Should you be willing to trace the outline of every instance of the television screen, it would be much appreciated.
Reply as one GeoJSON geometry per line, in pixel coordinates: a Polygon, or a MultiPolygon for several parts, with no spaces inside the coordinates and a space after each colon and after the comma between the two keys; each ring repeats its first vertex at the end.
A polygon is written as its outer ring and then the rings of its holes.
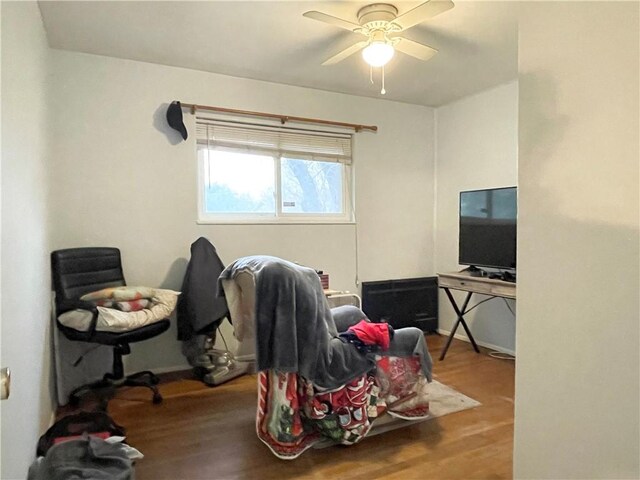
{"type": "Polygon", "coordinates": [[[460,192],[459,229],[459,264],[509,269],[516,269],[516,230],[517,208],[517,187],[491,189],[460,192]]]}

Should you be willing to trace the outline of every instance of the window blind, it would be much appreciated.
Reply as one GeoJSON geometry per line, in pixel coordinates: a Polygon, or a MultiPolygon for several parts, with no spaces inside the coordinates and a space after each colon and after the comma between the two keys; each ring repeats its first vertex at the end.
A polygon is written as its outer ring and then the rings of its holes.
{"type": "Polygon", "coordinates": [[[213,121],[207,121],[199,119],[196,123],[196,135],[198,144],[216,148],[225,148],[273,154],[288,158],[310,160],[339,162],[345,164],[352,164],[352,136],[348,134],[289,129],[268,126],[235,124],[213,121]]]}

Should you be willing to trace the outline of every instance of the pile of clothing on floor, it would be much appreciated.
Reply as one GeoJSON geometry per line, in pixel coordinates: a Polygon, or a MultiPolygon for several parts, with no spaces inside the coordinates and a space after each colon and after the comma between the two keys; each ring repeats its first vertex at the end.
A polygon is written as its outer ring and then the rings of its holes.
{"type": "Polygon", "coordinates": [[[134,476],[134,462],[144,457],[139,451],[125,442],[125,429],[114,422],[106,412],[98,411],[87,412],[83,411],[63,418],[54,423],[39,440],[37,448],[37,457],[28,472],[27,480],[61,480],[87,478],[98,480],[132,480],[134,476]]]}

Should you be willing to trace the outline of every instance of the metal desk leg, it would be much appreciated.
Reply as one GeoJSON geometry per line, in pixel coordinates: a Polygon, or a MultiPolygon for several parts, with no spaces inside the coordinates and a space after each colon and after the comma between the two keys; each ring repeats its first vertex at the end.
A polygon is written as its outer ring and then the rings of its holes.
{"type": "Polygon", "coordinates": [[[447,295],[452,306],[457,316],[457,320],[450,334],[446,344],[440,356],[439,360],[442,361],[445,357],[447,351],[453,339],[459,325],[461,323],[475,351],[479,354],[479,349],[463,317],[466,312],[466,309],[472,295],[472,292],[468,292],[461,310],[458,307],[449,289],[445,287],[443,289],[447,295]]]}

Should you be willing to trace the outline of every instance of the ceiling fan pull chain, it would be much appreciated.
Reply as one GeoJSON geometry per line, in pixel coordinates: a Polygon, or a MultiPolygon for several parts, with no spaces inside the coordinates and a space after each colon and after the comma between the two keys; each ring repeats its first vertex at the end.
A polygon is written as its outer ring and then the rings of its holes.
{"type": "Polygon", "coordinates": [[[374,84],[373,75],[373,68],[374,67],[370,66],[370,83],[373,84],[374,84]]]}
{"type": "Polygon", "coordinates": [[[382,71],[382,86],[381,93],[382,95],[386,94],[385,85],[385,70],[383,65],[381,69],[382,71]]]}

